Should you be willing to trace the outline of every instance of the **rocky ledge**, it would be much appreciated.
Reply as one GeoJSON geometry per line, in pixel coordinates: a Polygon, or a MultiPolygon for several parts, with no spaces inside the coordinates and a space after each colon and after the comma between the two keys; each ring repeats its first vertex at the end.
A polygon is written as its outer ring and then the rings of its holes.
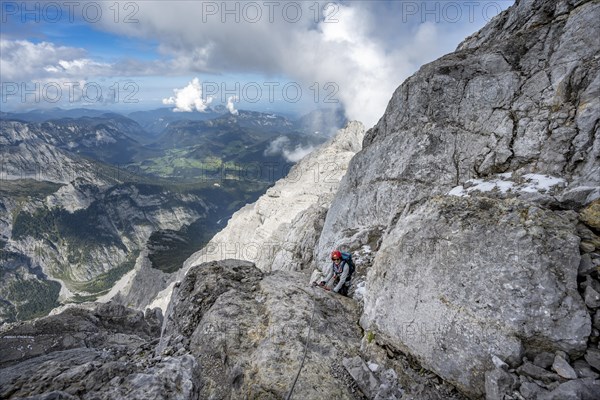
{"type": "Polygon", "coordinates": [[[328,397],[336,399],[464,399],[453,388],[431,374],[425,374],[413,360],[392,358],[365,336],[357,322],[361,311],[355,301],[306,284],[306,275],[286,271],[262,272],[250,262],[225,260],[206,263],[191,269],[185,279],[176,285],[173,297],[163,322],[160,310],[147,310],[146,314],[113,304],[91,304],[70,308],[57,315],[5,327],[0,335],[2,358],[0,366],[0,397],[4,399],[227,399],[281,399],[292,394],[294,399],[320,399],[328,397]]]}

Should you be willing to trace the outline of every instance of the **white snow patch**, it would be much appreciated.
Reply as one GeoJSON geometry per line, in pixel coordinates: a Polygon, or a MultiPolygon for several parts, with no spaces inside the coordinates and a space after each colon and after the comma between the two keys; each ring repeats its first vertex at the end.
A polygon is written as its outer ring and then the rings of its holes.
{"type": "Polygon", "coordinates": [[[513,182],[508,181],[498,180],[499,181],[495,182],[496,187],[503,193],[505,193],[509,191],[510,190],[512,190],[514,185],[513,182]]]}
{"type": "Polygon", "coordinates": [[[508,190],[513,188],[514,183],[510,181],[506,181],[501,179],[495,179],[488,181],[475,179],[467,182],[473,183],[474,185],[466,189],[468,193],[476,190],[482,192],[490,192],[496,190],[500,191],[502,193],[506,193],[508,190]]]}
{"type": "Polygon", "coordinates": [[[538,191],[544,190],[548,190],[555,186],[560,185],[565,183],[565,179],[550,176],[546,175],[534,174],[527,174],[523,176],[526,180],[530,182],[528,186],[533,188],[538,191]]]}
{"type": "Polygon", "coordinates": [[[535,174],[527,174],[522,176],[527,183],[517,183],[511,180],[513,174],[509,173],[502,173],[493,178],[487,180],[477,179],[473,179],[469,180],[463,185],[457,186],[450,190],[446,195],[461,197],[469,196],[472,191],[487,192],[497,191],[504,194],[510,191],[526,193],[546,192],[556,185],[565,185],[565,179],[545,175],[535,174]],[[465,185],[469,187],[465,189],[465,185]]]}
{"type": "Polygon", "coordinates": [[[462,185],[454,188],[448,192],[448,195],[453,196],[461,197],[465,197],[469,195],[465,192],[465,191],[464,187],[462,185]]]}
{"type": "Polygon", "coordinates": [[[368,368],[373,372],[377,372],[378,368],[379,370],[379,365],[375,363],[371,362],[368,363],[368,368]]]}
{"type": "Polygon", "coordinates": [[[367,290],[366,287],[366,282],[364,281],[358,283],[354,293],[356,294],[354,295],[360,298],[364,298],[365,295],[367,290]]]}

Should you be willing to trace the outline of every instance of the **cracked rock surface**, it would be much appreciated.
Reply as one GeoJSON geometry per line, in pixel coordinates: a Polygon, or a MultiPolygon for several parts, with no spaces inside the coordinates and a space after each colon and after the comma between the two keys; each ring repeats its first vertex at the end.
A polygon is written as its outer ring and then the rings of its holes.
{"type": "Polygon", "coordinates": [[[578,286],[582,273],[597,283],[597,200],[600,196],[600,2],[586,0],[521,0],[466,40],[452,53],[424,66],[397,89],[379,123],[366,133],[362,151],[353,158],[327,215],[314,259],[325,260],[332,248],[343,247],[354,250],[363,237],[375,237],[374,259],[366,274],[366,293],[361,325],[378,343],[412,355],[425,367],[456,386],[467,395],[477,399],[485,394],[485,371],[495,371],[492,355],[516,369],[524,356],[533,358],[539,351],[562,351],[579,361],[589,346],[597,347],[598,329],[591,326],[598,304],[594,286],[582,292],[578,286]],[[583,233],[579,219],[587,225],[583,233]]]}

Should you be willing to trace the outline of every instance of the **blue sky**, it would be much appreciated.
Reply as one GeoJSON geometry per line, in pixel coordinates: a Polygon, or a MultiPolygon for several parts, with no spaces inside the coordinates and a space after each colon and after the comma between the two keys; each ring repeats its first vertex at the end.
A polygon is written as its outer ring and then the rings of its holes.
{"type": "Polygon", "coordinates": [[[383,112],[394,89],[423,64],[454,50],[460,41],[480,28],[497,13],[511,5],[513,1],[423,1],[268,2],[166,1],[64,1],[2,1],[0,56],[1,108],[6,111],[60,106],[64,108],[87,107],[119,110],[170,107],[197,113],[207,106],[230,103],[232,109],[276,110],[299,113],[322,107],[343,106],[349,118],[362,120],[368,125],[373,124],[383,112]]]}
{"type": "Polygon", "coordinates": [[[3,1],[2,4],[4,12],[2,19],[2,35],[14,39],[21,38],[37,43],[44,41],[59,44],[64,46],[84,48],[98,59],[106,61],[116,61],[121,58],[131,57],[141,59],[150,60],[160,57],[156,50],[158,41],[146,39],[134,39],[97,28],[96,24],[87,22],[77,14],[78,18],[73,22],[68,22],[68,15],[63,15],[61,19],[56,22],[52,22],[57,17],[55,13],[48,20],[47,14],[41,9],[37,12],[27,13],[21,8],[21,3],[3,1]]]}

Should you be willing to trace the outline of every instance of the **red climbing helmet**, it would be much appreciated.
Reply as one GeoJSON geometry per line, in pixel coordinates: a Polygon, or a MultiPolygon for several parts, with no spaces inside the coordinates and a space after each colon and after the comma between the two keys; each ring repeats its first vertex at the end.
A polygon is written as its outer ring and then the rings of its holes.
{"type": "Polygon", "coordinates": [[[337,259],[341,259],[342,257],[341,251],[335,250],[331,253],[331,258],[332,260],[337,259]]]}

